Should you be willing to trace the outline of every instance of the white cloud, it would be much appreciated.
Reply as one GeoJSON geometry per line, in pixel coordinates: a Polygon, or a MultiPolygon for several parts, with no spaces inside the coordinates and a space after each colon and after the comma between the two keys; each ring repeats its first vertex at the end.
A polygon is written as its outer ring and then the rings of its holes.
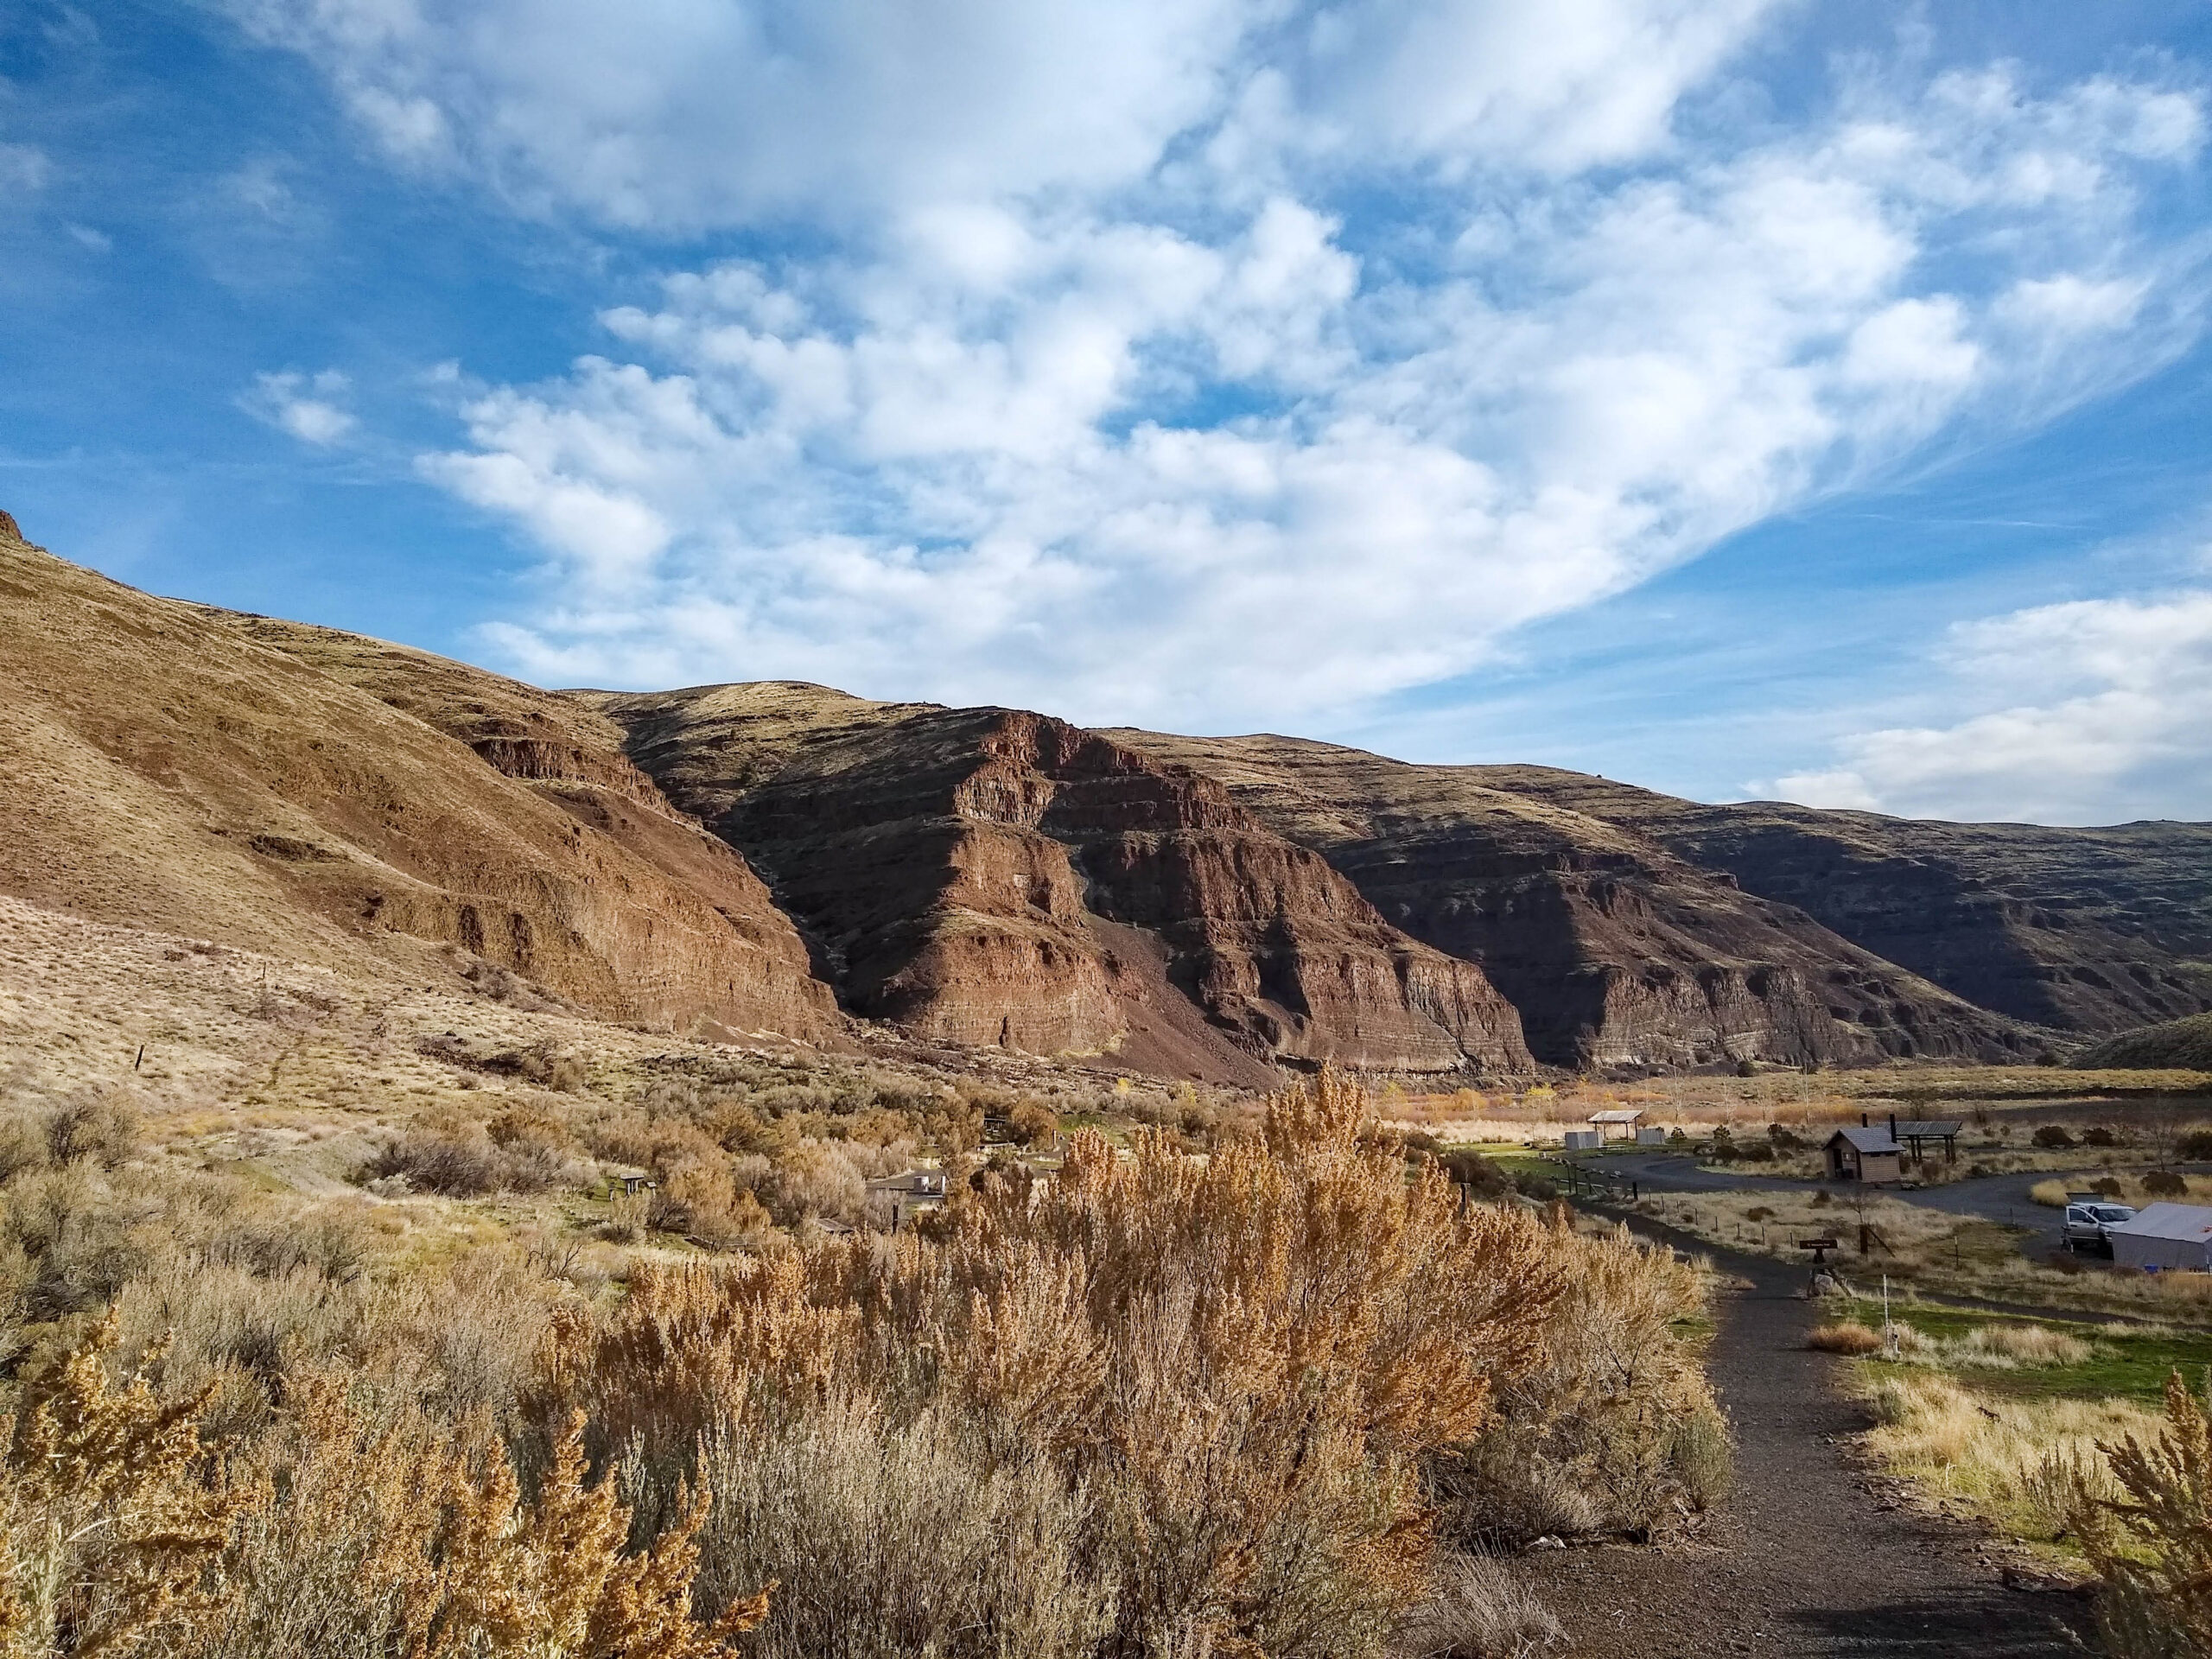
{"type": "Polygon", "coordinates": [[[2186,590],[2157,598],[2085,600],[2042,607],[1954,628],[1944,657],[1947,700],[1983,710],[1949,725],[1895,728],[1853,735],[1840,744],[1843,766],[1780,779],[1776,792],[1811,805],[1846,805],[1961,819],[2082,823],[2135,816],[2212,815],[2212,590],[2186,590]]]}
{"type": "Polygon", "coordinates": [[[616,225],[696,227],[777,215],[829,219],[1053,191],[1110,190],[1145,178],[1175,139],[1207,132],[1230,143],[1367,157],[1376,148],[1451,172],[1511,158],[1554,171],[1630,158],[1665,142],[1675,102],[1751,36],[1778,0],[1562,0],[1537,12],[1498,0],[1301,4],[1287,0],[1125,0],[1106,6],[1007,0],[637,0],[619,9],[585,0],[229,0],[226,10],[261,38],[299,50],[321,66],[356,116],[393,155],[413,164],[466,167],[498,181],[518,202],[576,205],[616,225]]]}
{"type": "Polygon", "coordinates": [[[1330,709],[1468,670],[1517,626],[1611,594],[1770,514],[1868,476],[1940,434],[2032,421],[2167,359],[2195,334],[2193,256],[2148,236],[2136,210],[2145,174],[2189,164],[2203,142],[2196,93],[2107,77],[2041,91],[2005,67],[1904,83],[1865,73],[1816,121],[1739,138],[1676,116],[1780,10],[1767,0],[1565,0],[1538,13],[1499,1],[1141,0],[1110,7],[950,0],[892,9],[871,0],[644,0],[615,12],[584,0],[231,0],[252,29],[316,61],[379,144],[407,166],[451,168],[523,208],[675,236],[741,226],[761,256],[702,264],[604,312],[607,347],[547,384],[478,389],[463,404],[466,441],[420,463],[429,479],[516,524],[549,558],[550,603],[492,635],[517,668],[551,680],[642,683],[791,674],[888,694],[1035,703],[1074,715],[1217,728],[1330,709]]]}
{"type": "Polygon", "coordinates": [[[325,371],[311,376],[296,372],[266,372],[257,375],[254,385],[238,402],[250,413],[304,442],[318,448],[329,448],[345,440],[357,426],[354,416],[344,408],[342,401],[350,392],[350,379],[340,372],[325,371]]]}

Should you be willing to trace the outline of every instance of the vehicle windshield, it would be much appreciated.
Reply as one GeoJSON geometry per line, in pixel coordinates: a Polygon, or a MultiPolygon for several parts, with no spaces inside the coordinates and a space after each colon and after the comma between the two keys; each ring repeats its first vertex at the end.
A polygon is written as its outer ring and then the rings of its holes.
{"type": "Polygon", "coordinates": [[[2107,1223],[2122,1222],[2132,1218],[2136,1212],[2133,1208],[2117,1205],[2097,1206],[2094,1213],[2098,1221],[2107,1223]]]}

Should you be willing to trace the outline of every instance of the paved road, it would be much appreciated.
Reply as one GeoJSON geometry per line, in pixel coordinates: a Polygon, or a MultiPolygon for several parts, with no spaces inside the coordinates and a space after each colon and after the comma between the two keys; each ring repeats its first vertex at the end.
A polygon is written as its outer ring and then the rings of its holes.
{"type": "MultiPolygon", "coordinates": [[[[2027,1230],[2019,1244],[2023,1254],[2040,1260],[2061,1245],[2063,1211],[2031,1202],[2027,1194],[2033,1185],[2053,1178],[2082,1185],[2109,1172],[2099,1167],[2074,1172],[2034,1171],[1972,1178],[1940,1186],[1915,1189],[1884,1189],[1888,1195],[1954,1215],[1973,1217],[2027,1230]]],[[[1805,1193],[1821,1186],[1839,1194],[1849,1192],[1853,1184],[1814,1182],[1703,1170],[1689,1156],[1670,1153],[1623,1153],[1605,1155],[1594,1166],[1620,1179],[1635,1179],[1644,1192],[1767,1192],[1805,1193]]],[[[2190,1164],[2173,1166],[2193,1173],[2212,1172],[2212,1165],[2190,1164]]]]}
{"type": "Polygon", "coordinates": [[[1966,1654],[1982,1659],[2050,1659],[2083,1650],[2070,1644],[2057,1624],[2084,1624],[2087,1609],[2073,1597],[2008,1589],[1978,1539],[1963,1528],[1897,1508],[1850,1468],[1836,1440],[1868,1426],[1862,1408],[1835,1392],[1833,1360],[1804,1346],[1816,1308],[1796,1297],[1803,1270],[1724,1250],[1643,1224],[1640,1230],[1708,1254],[1750,1287],[1727,1298],[1707,1364],[1738,1440],[1737,1489],[1693,1541],[1656,1548],[1615,1547],[1559,1551],[1523,1558],[1535,1587],[1571,1630],[1578,1659],[1702,1659],[1738,1652],[1773,1659],[1922,1659],[1966,1654]]]}

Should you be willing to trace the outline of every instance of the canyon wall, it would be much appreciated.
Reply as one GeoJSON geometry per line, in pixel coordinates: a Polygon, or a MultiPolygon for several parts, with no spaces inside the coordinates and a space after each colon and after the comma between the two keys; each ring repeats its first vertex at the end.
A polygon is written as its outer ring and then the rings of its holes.
{"type": "Polygon", "coordinates": [[[1131,731],[1111,734],[1120,742],[1218,779],[1242,804],[1284,836],[1318,849],[1397,927],[1453,956],[1478,963],[1520,1010],[1530,1047],[1541,1061],[1572,1066],[1698,1065],[1753,1058],[1788,1063],[1861,1062],[1886,1057],[2018,1058],[2037,1046],[2031,1034],[1845,940],[1794,908],[1748,894],[1643,836],[1548,802],[1487,785],[1481,768],[1413,766],[1334,746],[1275,737],[1192,739],[1131,731]]]}
{"type": "Polygon", "coordinates": [[[724,836],[767,875],[851,1009],[935,1037],[1065,1054],[1152,1055],[1158,1064],[1228,1081],[1274,1060],[1411,1071],[1523,1071],[1529,1063],[1515,1013],[1475,966],[1425,945],[1388,924],[1325,859],[1268,830],[1215,784],[1053,719],[1019,711],[871,703],[814,687],[772,683],[588,698],[628,731],[630,755],[678,803],[724,836]]]}

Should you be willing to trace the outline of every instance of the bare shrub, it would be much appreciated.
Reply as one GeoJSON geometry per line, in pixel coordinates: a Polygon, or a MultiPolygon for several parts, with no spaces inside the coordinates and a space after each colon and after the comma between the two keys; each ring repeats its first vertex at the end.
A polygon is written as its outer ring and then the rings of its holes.
{"type": "Polygon", "coordinates": [[[142,1378],[115,1388],[105,1368],[115,1338],[111,1320],[61,1366],[51,1386],[34,1391],[0,1465],[0,1627],[11,1651],[25,1655],[127,1649],[157,1629],[201,1611],[200,1579],[222,1547],[237,1497],[202,1480],[199,1399],[164,1407],[142,1378]]]}
{"type": "Polygon", "coordinates": [[[983,1430],[957,1410],[927,1408],[904,1423],[886,1419],[880,1407],[839,1394],[822,1411],[725,1426],[709,1433],[699,1468],[716,1499],[702,1536],[701,1606],[711,1611],[772,1580],[780,1586],[749,1648],[770,1659],[895,1659],[915,1653],[969,1659],[1017,1654],[1039,1659],[1089,1659],[1114,1625],[1114,1591],[1085,1554],[1095,1529],[1090,1497],[1033,1459],[995,1459],[983,1430]]]}
{"type": "Polygon", "coordinates": [[[765,1611],[765,1597],[734,1598],[712,1623],[694,1619],[690,1608],[703,1503],[690,1505],[647,1554],[625,1550],[631,1519],[610,1478],[588,1479],[576,1426],[562,1434],[529,1501],[511,1463],[479,1419],[441,1427],[393,1404],[355,1402],[341,1381],[315,1378],[283,1434],[255,1449],[234,1486],[248,1506],[226,1542],[219,1597],[168,1632],[166,1651],[188,1659],[248,1653],[283,1659],[376,1659],[399,1651],[442,1659],[497,1653],[555,1656],[651,1653],[659,1659],[710,1659],[765,1611]]]}
{"type": "Polygon", "coordinates": [[[373,1157],[362,1173],[365,1180],[404,1176],[414,1189],[450,1197],[474,1197],[499,1189],[505,1172],[505,1161],[482,1127],[447,1113],[411,1124],[373,1157]]]}
{"type": "Polygon", "coordinates": [[[1059,1127],[1057,1115],[1043,1102],[1032,1098],[1024,1098],[1015,1103],[1007,1115],[1008,1126],[1014,1137],[1026,1146],[1033,1147],[1049,1146],[1058,1135],[1059,1127]]]}
{"type": "Polygon", "coordinates": [[[799,1431],[831,1386],[875,1436],[879,1458],[927,1413],[943,1413],[936,1434],[972,1421],[986,1467],[1023,1468],[1047,1489],[1081,1494],[1083,1579],[1038,1588],[1053,1607],[1084,1607],[1101,1585],[1114,1622],[1101,1652],[1128,1655],[1251,1646],[1286,1659],[1373,1651],[1427,1581],[1425,1460],[1482,1433],[1503,1389],[1541,1360],[1544,1324],[1580,1263],[1575,1243],[1518,1212],[1459,1208],[1444,1174],[1361,1143],[1365,1100],[1329,1077],[1271,1103],[1261,1140],[1226,1143],[1204,1161],[1185,1157],[1164,1134],[1141,1135],[1128,1159],[1096,1135],[1075,1135],[1059,1179],[1021,1195],[1001,1182],[960,1196],[930,1231],[837,1240],[722,1268],[640,1269],[627,1303],[553,1370],[563,1389],[537,1409],[583,1404],[607,1449],[632,1448],[645,1490],[668,1492],[699,1467],[700,1446],[799,1431]]]}
{"type": "Polygon", "coordinates": [[[135,1104],[116,1091],[102,1091],[81,1095],[48,1111],[44,1122],[48,1160],[56,1165],[65,1165],[80,1159],[91,1159],[103,1167],[112,1167],[127,1160],[137,1152],[140,1133],[140,1115],[135,1104]]]}
{"type": "Polygon", "coordinates": [[[790,1224],[806,1217],[825,1216],[850,1222],[861,1219],[867,1198],[865,1180],[854,1163],[840,1148],[824,1142],[807,1141],[790,1147],[775,1160],[768,1203],[777,1220],[790,1224]]]}
{"type": "Polygon", "coordinates": [[[1641,1244],[1623,1229],[1606,1237],[1580,1237],[1561,1226],[1550,1233],[1567,1283],[1543,1326],[1536,1363],[1501,1389],[1498,1414],[1474,1446],[1438,1465],[1449,1535],[1478,1547],[1508,1546],[1542,1534],[1646,1533],[1684,1506],[1695,1507],[1726,1490],[1729,1437],[1699,1366],[1671,1332],[1675,1319],[1702,1308],[1707,1292],[1703,1276],[1666,1249],[1641,1244]]]}
{"type": "Polygon", "coordinates": [[[570,1152],[575,1144],[565,1126],[544,1112],[524,1107],[509,1109],[484,1124],[442,1111],[415,1122],[384,1147],[360,1173],[363,1183],[404,1179],[410,1189],[449,1197],[474,1197],[494,1192],[536,1192],[576,1176],[570,1152]]]}

